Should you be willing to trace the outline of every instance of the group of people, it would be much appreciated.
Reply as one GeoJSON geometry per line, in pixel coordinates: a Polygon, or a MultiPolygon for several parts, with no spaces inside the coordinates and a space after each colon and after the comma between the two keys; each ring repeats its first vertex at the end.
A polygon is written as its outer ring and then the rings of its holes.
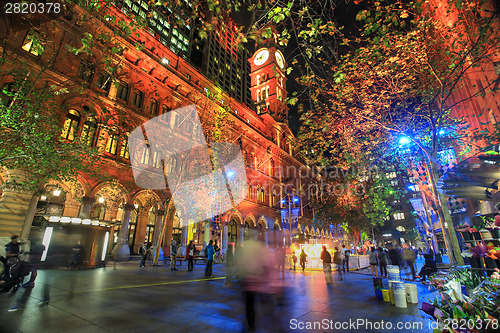
{"type": "Polygon", "coordinates": [[[376,248],[372,246],[368,253],[371,270],[373,277],[388,278],[387,269],[387,265],[390,263],[398,266],[402,268],[406,265],[410,268],[411,275],[413,280],[420,278],[424,281],[426,277],[435,272],[437,272],[436,264],[432,254],[424,254],[425,262],[421,270],[417,276],[416,271],[416,260],[418,255],[422,253],[422,249],[416,250],[405,244],[402,250],[396,246],[390,246],[388,250],[381,247],[376,248]],[[379,273],[377,270],[378,267],[379,273]]]}
{"type": "MultiPolygon", "coordinates": [[[[342,249],[340,251],[338,247],[335,247],[333,255],[333,263],[334,263],[339,275],[338,280],[343,280],[342,274],[346,274],[349,273],[349,266],[350,250],[345,247],[345,245],[342,245],[342,249]]],[[[332,270],[332,257],[330,253],[324,245],[320,257],[323,263],[323,269],[325,276],[326,284],[329,285],[333,283],[332,270]]]]}
{"type": "MultiPolygon", "coordinates": [[[[211,239],[205,249],[206,264],[205,268],[204,277],[209,278],[214,278],[212,271],[214,259],[217,253],[220,257],[220,249],[211,239]]],[[[192,239],[186,247],[186,259],[188,263],[188,271],[193,271],[194,267],[194,259],[196,248],[192,239]]],[[[179,271],[176,267],[177,259],[178,248],[176,240],[172,240],[170,247],[170,269],[173,271],[179,271]]],[[[146,260],[152,257],[151,249],[146,241],[142,245],[139,249],[139,253],[141,256],[140,267],[145,267],[146,260]]]]}
{"type": "Polygon", "coordinates": [[[0,277],[0,291],[7,292],[13,288],[17,288],[21,283],[24,288],[34,288],[39,265],[40,264],[42,255],[45,249],[44,245],[35,241],[32,242],[29,254],[29,262],[21,260],[20,255],[24,253],[21,247],[22,244],[19,240],[19,236],[15,235],[11,237],[11,242],[5,246],[6,257],[0,256],[0,261],[4,264],[4,269],[3,273],[0,277]],[[22,284],[25,276],[30,275],[28,282],[22,284]]]}

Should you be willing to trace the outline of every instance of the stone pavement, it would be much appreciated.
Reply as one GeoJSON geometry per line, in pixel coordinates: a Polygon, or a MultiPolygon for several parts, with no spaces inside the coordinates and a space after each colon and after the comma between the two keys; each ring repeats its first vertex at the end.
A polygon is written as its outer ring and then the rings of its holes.
{"type": "MultiPolygon", "coordinates": [[[[188,272],[185,264],[176,271],[171,271],[168,266],[149,266],[139,269],[137,260],[118,264],[116,270],[112,267],[80,271],[62,270],[41,270],[34,289],[21,289],[15,293],[0,294],[0,332],[166,332],[244,332],[244,311],[240,289],[236,288],[223,288],[225,265],[214,265],[215,279],[202,280],[204,265],[198,264],[193,272],[188,272]],[[45,306],[42,302],[44,295],[50,295],[50,303],[45,306]]],[[[335,273],[333,286],[326,286],[323,273],[318,271],[286,273],[285,296],[277,302],[272,296],[261,300],[258,307],[257,332],[432,332],[429,328],[431,321],[419,308],[426,297],[435,297],[426,287],[418,283],[419,304],[409,304],[407,309],[401,309],[375,298],[371,276],[365,272],[350,272],[343,281],[338,281],[335,273]],[[398,321],[407,326],[397,330],[398,321]],[[306,329],[313,326],[315,321],[318,329],[306,329]],[[365,325],[368,320],[372,326],[365,325]]]]}

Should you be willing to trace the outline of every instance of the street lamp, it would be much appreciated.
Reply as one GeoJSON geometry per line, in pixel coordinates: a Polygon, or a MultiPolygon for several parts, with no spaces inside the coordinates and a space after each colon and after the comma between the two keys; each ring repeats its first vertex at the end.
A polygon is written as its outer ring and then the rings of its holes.
{"type": "Polygon", "coordinates": [[[292,244],[292,213],[291,209],[292,201],[295,203],[297,203],[299,202],[299,198],[295,197],[291,198],[293,197],[289,194],[286,195],[287,200],[282,200],[281,202],[284,206],[285,202],[288,202],[288,221],[290,229],[290,247],[292,244]]]}

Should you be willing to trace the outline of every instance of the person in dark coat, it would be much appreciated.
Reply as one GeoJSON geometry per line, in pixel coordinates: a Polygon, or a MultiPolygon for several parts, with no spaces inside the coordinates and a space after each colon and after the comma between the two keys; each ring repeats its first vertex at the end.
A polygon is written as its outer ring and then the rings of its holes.
{"type": "Polygon", "coordinates": [[[330,254],[327,250],[326,246],[323,246],[323,250],[321,253],[321,259],[323,262],[323,269],[325,276],[326,284],[328,285],[333,283],[332,275],[331,266],[332,259],[330,254]]]}
{"type": "Polygon", "coordinates": [[[389,250],[389,258],[391,262],[392,265],[400,266],[401,260],[401,252],[399,248],[393,245],[392,245],[389,250]]]}
{"type": "Polygon", "coordinates": [[[302,268],[303,272],[305,269],[305,265],[307,260],[307,256],[309,256],[305,253],[304,249],[302,249],[300,255],[299,254],[300,260],[300,264],[302,268]]]}
{"type": "Polygon", "coordinates": [[[423,282],[427,281],[426,280],[426,276],[429,276],[434,273],[437,272],[437,268],[436,263],[434,259],[432,259],[432,255],[428,254],[424,254],[425,261],[424,265],[422,268],[419,274],[420,275],[415,277],[417,278],[421,277],[423,282]]]}
{"type": "Polygon", "coordinates": [[[41,244],[38,240],[34,240],[31,245],[31,248],[29,254],[29,260],[31,268],[31,273],[29,281],[22,286],[28,288],[33,288],[35,285],[35,281],[37,276],[38,268],[41,263],[41,258],[45,249],[45,245],[41,244]]]}
{"type": "Polygon", "coordinates": [[[186,257],[188,261],[188,271],[193,271],[194,265],[194,257],[195,247],[192,240],[191,240],[188,245],[186,249],[186,257]]]}
{"type": "Polygon", "coordinates": [[[5,269],[4,273],[0,277],[0,291],[8,292],[13,287],[21,283],[25,275],[29,274],[30,270],[29,263],[19,260],[19,257],[13,256],[6,258],[0,255],[0,261],[5,265],[5,269]]]}

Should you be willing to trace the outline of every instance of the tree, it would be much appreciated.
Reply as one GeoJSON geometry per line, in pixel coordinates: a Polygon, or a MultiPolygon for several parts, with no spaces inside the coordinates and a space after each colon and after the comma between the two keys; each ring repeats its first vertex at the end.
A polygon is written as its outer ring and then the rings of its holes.
{"type": "Polygon", "coordinates": [[[437,191],[435,184],[438,177],[438,152],[452,142],[470,142],[465,131],[467,122],[456,116],[456,109],[488,91],[494,84],[494,80],[489,80],[480,85],[471,86],[467,84],[468,76],[475,71],[493,71],[492,63],[500,47],[500,31],[495,28],[496,18],[481,1],[452,1],[438,10],[433,6],[440,2],[419,3],[408,3],[401,1],[389,3],[365,3],[357,18],[362,25],[359,36],[352,39],[345,38],[341,44],[347,51],[335,65],[319,57],[317,65],[321,70],[313,71],[301,80],[310,88],[315,108],[304,112],[302,138],[304,142],[311,141],[319,145],[317,151],[327,153],[334,158],[343,161],[363,159],[370,147],[397,146],[400,137],[404,136],[416,146],[429,165],[433,192],[441,217],[450,225],[449,234],[445,232],[448,244],[452,244],[456,259],[460,264],[461,258],[449,212],[440,203],[445,202],[442,194],[437,191]],[[458,90],[469,88],[469,94],[458,94],[458,90]],[[446,17],[454,18],[445,22],[446,17]]]}
{"type": "Polygon", "coordinates": [[[394,200],[402,198],[400,191],[390,186],[387,176],[390,165],[380,162],[379,166],[365,166],[365,169],[355,167],[345,170],[331,169],[323,173],[324,184],[321,189],[320,196],[312,202],[315,214],[314,219],[314,224],[328,230],[330,225],[341,225],[346,233],[351,235],[355,244],[359,243],[361,234],[364,232],[370,235],[373,227],[384,225],[395,212],[393,205],[394,200]]]}

